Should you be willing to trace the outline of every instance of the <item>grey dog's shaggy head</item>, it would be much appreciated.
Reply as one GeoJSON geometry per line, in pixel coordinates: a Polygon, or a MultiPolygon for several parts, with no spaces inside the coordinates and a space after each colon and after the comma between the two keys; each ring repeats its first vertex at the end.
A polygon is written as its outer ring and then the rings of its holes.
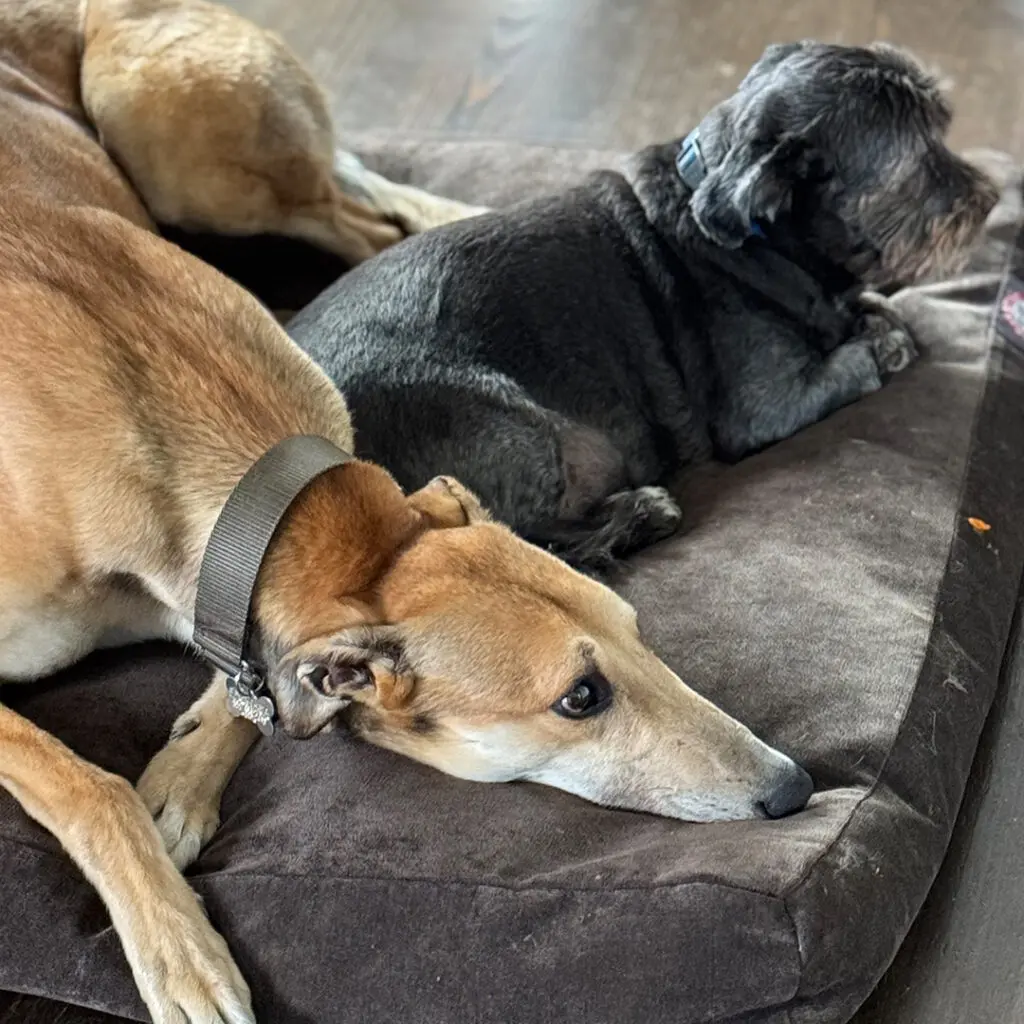
{"type": "Polygon", "coordinates": [[[721,246],[737,248],[758,224],[766,225],[783,220],[867,282],[906,281],[958,268],[997,199],[996,187],[978,170],[950,150],[945,141],[952,113],[936,82],[911,56],[884,43],[862,48],[803,42],[770,46],[730,98],[711,111],[701,124],[701,144],[709,172],[692,197],[691,210],[702,233],[721,246]]]}

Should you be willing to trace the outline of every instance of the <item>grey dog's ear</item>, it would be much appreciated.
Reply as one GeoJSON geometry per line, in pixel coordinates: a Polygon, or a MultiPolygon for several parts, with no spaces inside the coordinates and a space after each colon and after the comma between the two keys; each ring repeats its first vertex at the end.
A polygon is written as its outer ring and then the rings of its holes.
{"type": "Polygon", "coordinates": [[[788,206],[795,180],[806,166],[806,157],[802,155],[803,146],[799,139],[787,137],[769,142],[742,142],[731,147],[720,162],[712,168],[693,194],[690,206],[699,229],[711,242],[728,249],[739,248],[746,239],[756,232],[758,222],[773,222],[781,210],[788,206]]]}

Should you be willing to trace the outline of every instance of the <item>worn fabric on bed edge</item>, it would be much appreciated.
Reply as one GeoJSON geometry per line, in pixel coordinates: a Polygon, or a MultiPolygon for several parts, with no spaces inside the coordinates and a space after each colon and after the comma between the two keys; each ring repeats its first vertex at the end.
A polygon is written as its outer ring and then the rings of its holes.
{"type": "MultiPolygon", "coordinates": [[[[1019,224],[1020,183],[1011,182],[973,276],[899,296],[927,355],[877,395],[739,466],[704,470],[681,485],[690,531],[635,560],[621,588],[638,606],[648,639],[686,680],[808,766],[820,787],[808,811],[785,821],[696,826],[596,808],[549,789],[465,784],[334,734],[301,744],[277,736],[249,757],[226,796],[223,826],[192,874],[253,987],[263,1022],[371,1022],[411,1024],[633,1024],[745,1021],[749,1024],[837,1024],[848,1019],[890,961],[941,861],[1002,658],[1024,556],[1022,441],[1024,437],[1024,358],[988,325],[1019,224]],[[987,533],[970,528],[968,515],[991,523],[987,533]]],[[[5,798],[0,799],[0,988],[36,992],[142,1019],[141,1007],[99,901],[51,842],[5,798]]],[[[98,655],[53,687],[3,693],[21,710],[100,763],[134,778],[203,681],[202,670],[164,649],[98,655]]],[[[385,171],[464,198],[494,202],[608,163],[608,154],[548,153],[526,147],[424,144],[384,149],[371,156],[385,171]]]]}

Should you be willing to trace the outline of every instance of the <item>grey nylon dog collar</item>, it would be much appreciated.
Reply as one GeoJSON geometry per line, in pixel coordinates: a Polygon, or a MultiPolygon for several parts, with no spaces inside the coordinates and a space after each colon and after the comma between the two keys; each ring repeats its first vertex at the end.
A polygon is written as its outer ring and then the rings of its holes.
{"type": "Polygon", "coordinates": [[[255,723],[264,735],[272,734],[275,711],[272,699],[261,692],[266,684],[261,670],[246,659],[252,599],[258,573],[280,521],[297,496],[318,476],[355,458],[320,436],[303,435],[286,438],[270,449],[245,473],[228,498],[214,525],[201,563],[194,610],[193,642],[207,660],[227,675],[228,707],[236,717],[244,717],[255,723]]]}

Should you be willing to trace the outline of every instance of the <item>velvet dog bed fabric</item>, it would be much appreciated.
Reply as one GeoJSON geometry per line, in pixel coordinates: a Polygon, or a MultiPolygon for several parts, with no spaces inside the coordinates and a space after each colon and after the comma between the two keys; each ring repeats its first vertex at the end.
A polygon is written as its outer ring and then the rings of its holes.
{"type": "MultiPolygon", "coordinates": [[[[279,735],[255,748],[225,794],[222,827],[189,874],[253,988],[259,1020],[272,1024],[573,1024],[695,1024],[699,1022],[838,1024],[849,1019],[889,964],[928,890],[944,854],[1004,656],[1024,558],[1024,248],[1020,246],[1021,182],[1009,162],[991,153],[984,158],[1007,186],[982,249],[962,277],[901,292],[894,301],[915,330],[924,358],[874,396],[733,467],[711,467],[679,482],[688,531],[632,560],[616,584],[637,605],[647,640],[690,684],[809,768],[819,789],[806,811],[784,820],[700,826],[603,809],[541,786],[463,783],[335,733],[301,743],[279,735]]],[[[132,1020],[147,1019],[100,901],[44,831],[0,793],[0,987],[97,1008],[132,1020]]],[[[2,698],[94,761],[134,779],[207,678],[203,668],[172,648],[152,646],[99,654],[44,687],[5,687],[2,698]]],[[[591,167],[626,166],[617,154],[439,142],[377,143],[363,145],[368,163],[397,178],[476,202],[502,203],[574,180],[591,167]]]]}

